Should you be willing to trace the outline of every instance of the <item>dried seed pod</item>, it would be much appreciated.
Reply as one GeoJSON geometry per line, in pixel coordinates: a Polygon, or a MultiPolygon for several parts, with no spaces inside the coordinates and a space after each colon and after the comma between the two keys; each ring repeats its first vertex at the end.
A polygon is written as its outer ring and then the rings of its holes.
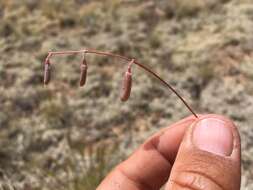
{"type": "Polygon", "coordinates": [[[123,102],[128,100],[130,96],[132,84],[132,77],[131,66],[134,61],[133,59],[129,64],[128,67],[127,71],[125,73],[123,81],[122,88],[121,97],[120,97],[123,102]]]}
{"type": "Polygon", "coordinates": [[[46,85],[50,82],[51,76],[51,71],[50,64],[49,60],[47,60],[44,65],[44,84],[46,85]]]}
{"type": "Polygon", "coordinates": [[[79,84],[80,86],[84,86],[86,82],[87,74],[87,67],[88,69],[87,65],[83,65],[83,63],[80,67],[81,72],[80,77],[79,84]]]}
{"type": "Polygon", "coordinates": [[[80,76],[79,83],[80,86],[84,86],[86,82],[87,75],[87,71],[88,67],[87,63],[85,59],[85,58],[84,56],[82,63],[80,67],[81,72],[80,76]]]}

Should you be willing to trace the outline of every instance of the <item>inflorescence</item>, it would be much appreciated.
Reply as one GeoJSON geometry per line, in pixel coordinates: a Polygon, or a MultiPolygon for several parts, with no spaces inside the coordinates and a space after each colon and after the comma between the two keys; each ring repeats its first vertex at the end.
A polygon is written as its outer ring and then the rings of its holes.
{"type": "Polygon", "coordinates": [[[134,59],[130,58],[120,55],[108,52],[104,52],[96,50],[88,49],[84,49],[86,50],[70,51],[61,51],[57,52],[49,51],[44,63],[44,84],[46,85],[50,82],[51,76],[51,71],[50,73],[52,62],[51,64],[50,59],[52,56],[59,55],[68,55],[79,54],[83,54],[82,63],[81,61],[80,70],[80,75],[79,84],[80,86],[84,86],[86,82],[88,65],[86,58],[86,54],[93,54],[100,55],[117,58],[124,60],[128,62],[128,66],[123,79],[121,96],[120,97],[121,101],[126,101],[129,99],[131,91],[132,83],[132,73],[131,68],[133,64],[137,65],[138,66],[155,77],[157,79],[173,92],[176,94],[176,95],[196,118],[198,118],[198,116],[197,115],[189,105],[177,91],[169,84],[158,75],[149,68],[138,62],[134,59]]]}

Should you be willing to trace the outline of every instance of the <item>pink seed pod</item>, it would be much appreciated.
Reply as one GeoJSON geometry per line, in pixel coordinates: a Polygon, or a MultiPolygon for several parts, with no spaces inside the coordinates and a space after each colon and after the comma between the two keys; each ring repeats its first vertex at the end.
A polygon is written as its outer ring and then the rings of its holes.
{"type": "Polygon", "coordinates": [[[88,67],[85,57],[84,56],[82,63],[80,67],[81,72],[80,75],[79,84],[80,86],[84,86],[86,82],[87,75],[87,71],[88,67]]]}
{"type": "Polygon", "coordinates": [[[44,85],[46,85],[50,82],[51,76],[51,71],[50,64],[49,60],[47,60],[44,65],[44,85]]]}
{"type": "Polygon", "coordinates": [[[125,73],[122,85],[122,90],[120,98],[122,102],[124,102],[128,100],[130,96],[132,84],[132,78],[131,65],[133,64],[134,60],[133,60],[129,63],[127,71],[125,73]]]}

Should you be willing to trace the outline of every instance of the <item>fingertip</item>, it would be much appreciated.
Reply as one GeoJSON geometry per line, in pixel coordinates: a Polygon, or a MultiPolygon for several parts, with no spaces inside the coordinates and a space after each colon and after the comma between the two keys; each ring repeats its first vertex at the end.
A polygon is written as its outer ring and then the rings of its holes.
{"type": "Polygon", "coordinates": [[[236,126],[232,120],[222,115],[212,114],[206,114],[200,116],[198,120],[193,123],[191,131],[192,131],[192,140],[195,145],[201,149],[203,149],[219,155],[234,157],[237,159],[240,158],[240,135],[238,130],[236,126]]]}
{"type": "Polygon", "coordinates": [[[223,156],[227,156],[231,155],[233,148],[233,137],[231,128],[228,123],[223,120],[215,118],[206,118],[198,121],[195,125],[193,131],[193,142],[196,147],[197,147],[201,150],[207,151],[212,153],[215,154],[223,156]]]}
{"type": "Polygon", "coordinates": [[[178,153],[171,172],[170,178],[165,188],[170,189],[181,187],[185,187],[195,189],[201,189],[205,186],[205,189],[229,189],[238,190],[240,186],[240,165],[241,161],[240,156],[240,140],[238,131],[234,123],[229,119],[220,115],[209,114],[205,115],[202,115],[187,129],[180,145],[178,153]]]}

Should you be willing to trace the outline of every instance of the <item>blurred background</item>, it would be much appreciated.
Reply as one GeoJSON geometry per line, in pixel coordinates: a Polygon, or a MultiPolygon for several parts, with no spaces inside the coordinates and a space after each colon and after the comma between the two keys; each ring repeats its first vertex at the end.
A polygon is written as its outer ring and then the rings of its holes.
{"type": "Polygon", "coordinates": [[[138,68],[133,66],[133,85],[131,97],[125,104],[119,100],[121,80],[125,70],[124,61],[91,55],[87,57],[89,66],[87,84],[82,88],[78,87],[80,70],[81,56],[62,56],[52,58],[53,66],[52,80],[48,87],[43,86],[43,63],[48,51],[69,50],[77,50],[87,48],[93,48],[104,51],[108,51],[136,58],[140,62],[150,67],[163,78],[175,87],[179,92],[198,113],[212,113],[223,114],[234,120],[240,130],[242,142],[242,190],[253,189],[253,57],[253,0],[152,0],[16,0],[0,0],[0,189],[20,189],[31,190],[35,189],[84,190],[94,189],[109,170],[127,156],[150,135],[162,128],[191,114],[178,99],[178,98],[156,80],[138,68]]]}

